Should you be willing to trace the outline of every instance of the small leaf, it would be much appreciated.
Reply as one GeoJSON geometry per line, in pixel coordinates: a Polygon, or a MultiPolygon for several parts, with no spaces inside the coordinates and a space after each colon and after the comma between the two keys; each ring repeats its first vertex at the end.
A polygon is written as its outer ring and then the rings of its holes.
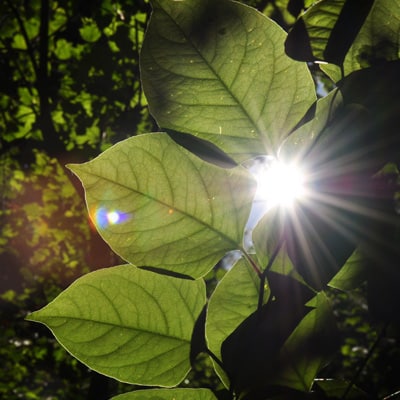
{"type": "Polygon", "coordinates": [[[286,34],[277,24],[254,9],[235,2],[223,0],[204,0],[182,1],[154,0],[152,15],[141,52],[141,72],[144,90],[149,103],[150,111],[162,128],[189,133],[212,142],[237,161],[242,161],[254,155],[271,153],[276,151],[281,141],[302,117],[315,99],[314,85],[306,65],[294,61],[285,55],[283,44],[286,34]]]}
{"type": "Polygon", "coordinates": [[[185,388],[183,389],[158,389],[142,390],[126,393],[114,397],[110,400],[217,400],[217,399],[210,389],[195,389],[185,388]]]}
{"type": "Polygon", "coordinates": [[[190,369],[190,343],[195,321],[205,303],[205,287],[203,281],[193,281],[168,277],[139,269],[132,265],[124,265],[96,271],[86,275],[76,281],[52,302],[42,309],[29,315],[29,320],[43,323],[50,328],[57,339],[72,355],[94,370],[124,382],[146,385],[173,386],[180,382],[190,369]]]}
{"type": "Polygon", "coordinates": [[[70,167],[80,178],[85,188],[88,208],[96,226],[102,236],[119,255],[135,265],[155,267],[194,277],[199,277],[205,274],[229,251],[241,248],[244,229],[249,215],[255,188],[254,180],[244,168],[240,167],[226,170],[203,161],[181,147],[165,134],[145,134],[128,139],[115,145],[90,162],[70,167]]]}
{"type": "Polygon", "coordinates": [[[72,43],[64,39],[58,39],[56,43],[56,45],[54,51],[56,57],[61,60],[67,60],[71,58],[73,54],[73,47],[72,43]]]}
{"type": "Polygon", "coordinates": [[[23,35],[19,33],[18,33],[14,35],[13,36],[12,48],[20,50],[25,50],[27,49],[27,45],[23,35]]]}
{"type": "Polygon", "coordinates": [[[90,43],[93,43],[99,40],[102,34],[95,21],[90,20],[85,22],[84,26],[79,29],[79,32],[82,38],[86,41],[90,43]]]}

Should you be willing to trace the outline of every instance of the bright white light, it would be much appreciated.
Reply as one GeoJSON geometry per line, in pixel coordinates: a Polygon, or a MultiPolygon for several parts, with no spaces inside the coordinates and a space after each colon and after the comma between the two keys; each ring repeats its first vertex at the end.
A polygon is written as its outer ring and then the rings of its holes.
{"type": "Polygon", "coordinates": [[[120,218],[120,214],[116,211],[111,211],[107,213],[107,219],[110,225],[111,224],[115,224],[119,222],[120,218]]]}
{"type": "Polygon", "coordinates": [[[266,203],[268,208],[278,205],[286,207],[290,207],[294,201],[300,198],[304,195],[304,176],[300,168],[293,164],[285,164],[276,160],[272,160],[262,170],[258,172],[256,178],[258,182],[257,194],[256,196],[258,200],[266,203]]]}

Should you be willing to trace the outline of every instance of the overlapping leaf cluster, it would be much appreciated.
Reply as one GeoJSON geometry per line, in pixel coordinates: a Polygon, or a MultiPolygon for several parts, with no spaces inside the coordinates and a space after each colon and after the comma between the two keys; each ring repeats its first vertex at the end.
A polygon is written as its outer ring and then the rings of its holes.
{"type": "MultiPolygon", "coordinates": [[[[395,102],[399,93],[394,79],[399,68],[394,55],[378,62],[370,57],[367,70],[361,62],[364,46],[374,46],[375,38],[365,35],[378,19],[389,18],[391,27],[385,40],[393,44],[392,31],[399,31],[398,19],[392,22],[394,6],[383,0],[367,6],[350,43],[332,52],[333,42],[345,19],[355,15],[353,2],[319,2],[299,19],[288,38],[279,26],[253,9],[231,1],[195,0],[185,1],[153,0],[153,12],[141,53],[141,75],[150,110],[160,127],[160,132],[140,135],[117,144],[86,164],[69,166],[85,186],[87,206],[102,237],[128,264],[94,272],[81,278],[45,308],[31,315],[30,319],[45,323],[68,351],[91,368],[122,381],[144,385],[172,387],[182,382],[199,350],[210,355],[230,398],[256,399],[310,391],[317,374],[335,350],[336,329],[324,290],[328,284],[344,290],[355,282],[353,266],[358,260],[354,251],[359,246],[369,267],[361,268],[361,281],[381,266],[372,256],[386,252],[392,264],[398,255],[364,233],[372,225],[396,235],[395,226],[386,219],[369,219],[369,213],[390,212],[370,194],[377,182],[387,185],[386,175],[375,175],[391,162],[398,163],[395,111],[381,108],[382,100],[395,102]],[[250,173],[240,164],[249,158],[264,154],[301,161],[310,173],[311,200],[297,205],[292,215],[270,210],[253,230],[254,255],[242,243],[256,188],[250,173]],[[285,41],[288,54],[306,61],[326,61],[338,64],[342,74],[326,69],[339,88],[317,102],[313,82],[306,64],[292,59],[285,53],[285,41]],[[207,300],[204,277],[226,253],[233,250],[241,251],[241,257],[230,269],[207,300]],[[192,149],[199,143],[206,149],[207,160],[222,154],[236,166],[228,168],[204,160],[180,145],[171,136],[192,149]],[[365,88],[372,75],[387,72],[379,85],[365,88]]],[[[118,399],[171,398],[212,399],[217,397],[209,390],[158,389],[121,395],[118,399]]],[[[399,278],[394,266],[386,263],[384,283],[399,278]]],[[[396,310],[390,309],[385,315],[386,321],[393,322],[396,310]]],[[[352,389],[340,386],[341,394],[352,389]]],[[[382,303],[371,300],[379,310],[382,303]]]]}

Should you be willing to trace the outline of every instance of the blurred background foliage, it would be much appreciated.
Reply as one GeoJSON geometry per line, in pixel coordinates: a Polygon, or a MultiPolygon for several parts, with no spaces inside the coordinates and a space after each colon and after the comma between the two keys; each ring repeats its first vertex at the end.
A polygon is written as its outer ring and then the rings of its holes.
{"type": "MultiPolygon", "coordinates": [[[[126,386],[98,375],[68,355],[45,328],[24,321],[25,314],[44,306],[79,276],[91,270],[117,264],[118,260],[90,225],[80,185],[64,167],[66,163],[87,161],[116,142],[133,135],[157,130],[148,113],[144,96],[141,90],[139,71],[139,52],[151,9],[148,0],[2,0],[0,4],[0,141],[0,327],[0,399],[106,399],[115,394],[129,390],[126,386]]],[[[362,361],[375,340],[377,333],[367,313],[365,295],[360,291],[332,295],[343,337],[341,351],[325,374],[329,377],[352,379],[356,366],[362,361]]],[[[400,358],[397,343],[386,339],[358,380],[359,385],[375,395],[392,392],[396,379],[392,361],[400,358]]],[[[243,2],[267,14],[288,30],[303,7],[311,5],[312,1],[277,0],[249,0],[243,2]]],[[[201,357],[199,363],[181,385],[218,388],[218,382],[211,368],[201,368],[210,363],[201,357]]],[[[330,87],[328,81],[314,65],[312,71],[319,88],[330,87]]],[[[215,285],[224,272],[220,267],[208,276],[211,285],[215,285]]]]}

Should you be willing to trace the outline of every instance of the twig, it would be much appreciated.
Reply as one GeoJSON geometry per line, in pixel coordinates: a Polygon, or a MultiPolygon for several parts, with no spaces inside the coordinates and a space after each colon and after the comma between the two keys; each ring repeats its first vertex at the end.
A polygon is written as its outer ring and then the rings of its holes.
{"type": "Polygon", "coordinates": [[[257,309],[259,312],[263,304],[264,293],[265,289],[266,274],[271,268],[273,264],[281,249],[284,242],[284,236],[282,235],[279,240],[270,258],[266,267],[262,273],[260,277],[260,285],[258,303],[258,307],[257,309]]]}

